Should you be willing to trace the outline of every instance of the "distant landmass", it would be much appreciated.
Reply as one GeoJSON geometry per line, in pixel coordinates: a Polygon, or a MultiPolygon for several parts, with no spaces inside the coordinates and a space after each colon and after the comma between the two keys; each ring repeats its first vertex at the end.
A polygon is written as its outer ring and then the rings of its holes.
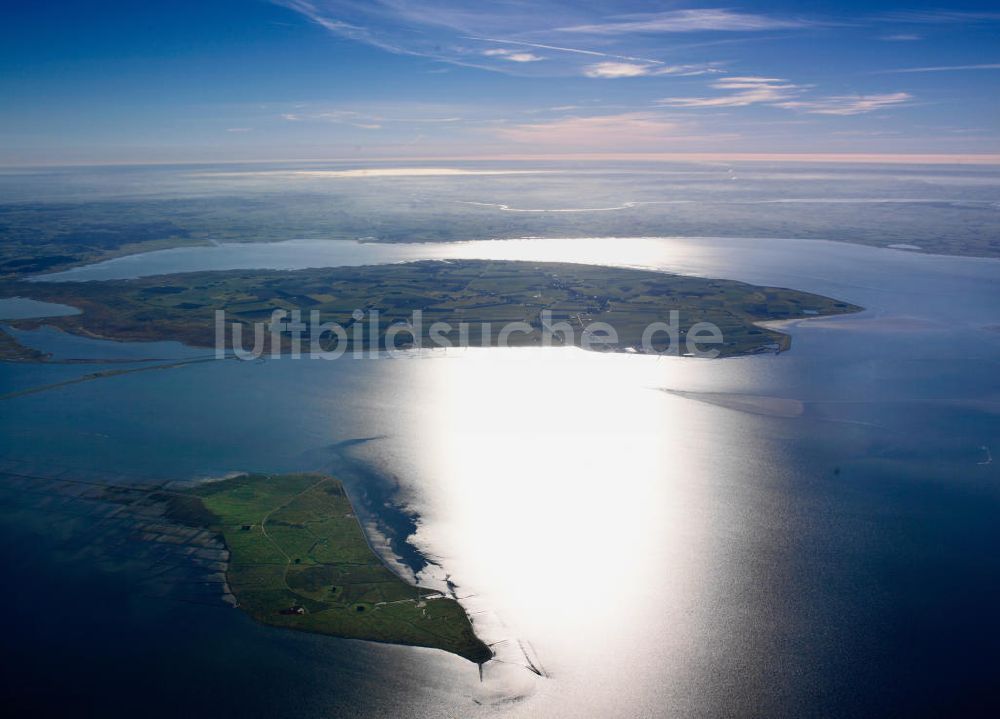
{"type": "MultiPolygon", "coordinates": [[[[324,322],[332,321],[351,329],[345,341],[355,349],[354,323],[367,323],[373,310],[378,310],[380,325],[377,336],[363,335],[363,346],[384,348],[390,328],[410,320],[418,309],[422,314],[421,345],[430,347],[428,334],[434,322],[448,322],[454,329],[441,335],[454,345],[462,340],[459,323],[468,325],[467,341],[473,346],[498,344],[497,330],[508,323],[525,323],[528,330],[508,335],[508,345],[535,346],[542,342],[542,313],[574,330],[571,344],[583,345],[583,330],[597,321],[609,324],[617,334],[617,341],[601,349],[619,350],[640,349],[644,330],[653,322],[664,322],[676,311],[680,338],[699,322],[711,322],[721,330],[723,341],[714,347],[722,357],[788,349],[791,337],[757,322],[856,312],[861,308],[846,302],[789,289],[631,269],[561,263],[465,260],[284,271],[236,271],[187,273],[128,280],[46,283],[11,281],[0,283],[0,295],[21,296],[80,307],[82,314],[10,322],[20,328],[48,324],[81,335],[128,341],[178,340],[194,346],[213,347],[216,340],[215,311],[224,309],[227,322],[247,327],[242,336],[252,337],[251,324],[268,321],[274,310],[317,312],[324,322]]],[[[33,359],[10,337],[0,344],[7,359],[33,359]]],[[[418,344],[413,334],[394,332],[393,348],[418,344]]],[[[652,348],[662,352],[669,338],[658,335],[652,348]]],[[[564,341],[564,336],[556,333],[553,340],[564,341]]]]}

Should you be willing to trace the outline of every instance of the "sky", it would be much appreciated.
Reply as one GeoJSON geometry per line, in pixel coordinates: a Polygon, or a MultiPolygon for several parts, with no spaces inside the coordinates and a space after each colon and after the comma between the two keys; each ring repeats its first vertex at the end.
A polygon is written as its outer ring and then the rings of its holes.
{"type": "Polygon", "coordinates": [[[104,2],[52,1],[5,4],[0,31],[0,164],[20,164],[488,157],[492,158],[714,154],[983,155],[1000,154],[1000,4],[986,3],[848,1],[684,2],[629,0],[462,0],[113,0],[104,2]]]}

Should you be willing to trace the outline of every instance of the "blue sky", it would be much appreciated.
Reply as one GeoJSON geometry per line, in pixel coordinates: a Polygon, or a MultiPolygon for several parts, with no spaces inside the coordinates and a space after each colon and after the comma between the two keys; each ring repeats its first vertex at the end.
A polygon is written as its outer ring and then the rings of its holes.
{"type": "Polygon", "coordinates": [[[7,4],[0,32],[0,163],[109,162],[559,155],[653,153],[805,153],[1000,154],[1000,8],[995,3],[853,2],[681,2],[510,0],[487,3],[450,0],[208,0],[65,2],[7,4]]]}

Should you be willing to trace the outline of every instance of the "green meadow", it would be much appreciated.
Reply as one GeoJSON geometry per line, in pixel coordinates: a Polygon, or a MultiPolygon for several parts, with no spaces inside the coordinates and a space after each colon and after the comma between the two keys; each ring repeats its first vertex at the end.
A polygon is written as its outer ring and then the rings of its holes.
{"type": "Polygon", "coordinates": [[[213,528],[221,534],[230,553],[227,580],[240,608],[259,622],[280,627],[341,637],[443,649],[480,664],[491,659],[491,650],[476,636],[469,618],[458,602],[436,591],[413,586],[392,572],[370,547],[339,480],[316,474],[265,475],[253,474],[201,485],[188,493],[171,496],[169,515],[176,520],[213,528]]]}
{"type": "MultiPolygon", "coordinates": [[[[756,322],[852,312],[861,308],[838,300],[796,290],[635,269],[560,263],[466,260],[281,271],[232,271],[187,273],[128,280],[80,282],[9,282],[0,284],[0,295],[20,296],[72,305],[83,310],[79,315],[12,322],[21,326],[49,324],[77,334],[132,341],[175,340],[202,347],[215,346],[215,311],[225,310],[227,322],[242,325],[244,339],[253,337],[252,324],[269,320],[274,310],[299,311],[304,321],[315,311],[323,322],[335,322],[347,330],[346,343],[354,350],[355,310],[365,311],[363,345],[384,348],[391,327],[409,321],[418,309],[422,314],[421,340],[426,348],[432,324],[442,322],[453,326],[444,336],[453,344],[461,344],[460,324],[468,325],[468,342],[475,346],[496,344],[501,327],[510,323],[525,323],[531,330],[510,335],[508,345],[540,345],[543,312],[574,330],[568,344],[582,345],[584,328],[599,321],[615,328],[618,342],[600,349],[623,350],[640,346],[644,328],[655,322],[667,322],[671,312],[677,312],[680,339],[697,323],[709,322],[720,328],[724,342],[704,349],[717,349],[722,357],[788,349],[790,336],[761,326],[756,322]],[[377,309],[381,327],[377,337],[366,333],[370,316],[377,309]],[[492,335],[484,337],[483,323],[489,323],[492,335]]],[[[395,346],[405,346],[414,339],[408,332],[396,333],[395,346]]],[[[664,335],[654,341],[655,351],[663,351],[664,335]]],[[[284,336],[283,349],[288,350],[290,336],[284,336]]]]}

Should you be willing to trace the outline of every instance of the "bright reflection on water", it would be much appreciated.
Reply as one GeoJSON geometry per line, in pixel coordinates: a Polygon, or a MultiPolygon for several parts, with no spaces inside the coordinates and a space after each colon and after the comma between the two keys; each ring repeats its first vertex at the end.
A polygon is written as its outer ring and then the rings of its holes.
{"type": "Polygon", "coordinates": [[[535,238],[438,243],[403,243],[314,240],[294,240],[270,243],[225,243],[207,247],[183,247],[124,256],[44,276],[47,280],[108,280],[190,271],[268,268],[285,270],[332,266],[351,266],[433,259],[486,259],[567,262],[657,268],[668,262],[676,264],[674,271],[696,273],[710,267],[718,267],[732,249],[780,256],[799,242],[792,240],[758,240],[749,238],[629,237],[578,237],[574,238],[535,238]]]}
{"type": "MultiPolygon", "coordinates": [[[[659,659],[663,651],[700,644],[704,629],[690,612],[706,599],[708,564],[690,550],[711,553],[712,538],[706,528],[710,488],[700,459],[711,449],[697,430],[698,410],[686,418],[677,411],[679,402],[654,390],[675,365],[618,357],[585,355],[579,351],[470,352],[456,361],[425,362],[422,380],[403,401],[429,405],[415,425],[413,480],[424,520],[415,542],[433,552],[448,551],[444,564],[474,596],[468,602],[490,640],[509,640],[498,648],[503,660],[525,664],[523,653],[556,681],[551,694],[560,702],[583,691],[593,711],[605,715],[621,702],[615,687],[629,686],[647,701],[662,700],[676,679],[659,659]],[[595,679],[608,690],[595,692],[595,679]]],[[[531,712],[555,715],[557,706],[531,707],[531,712]]]]}

